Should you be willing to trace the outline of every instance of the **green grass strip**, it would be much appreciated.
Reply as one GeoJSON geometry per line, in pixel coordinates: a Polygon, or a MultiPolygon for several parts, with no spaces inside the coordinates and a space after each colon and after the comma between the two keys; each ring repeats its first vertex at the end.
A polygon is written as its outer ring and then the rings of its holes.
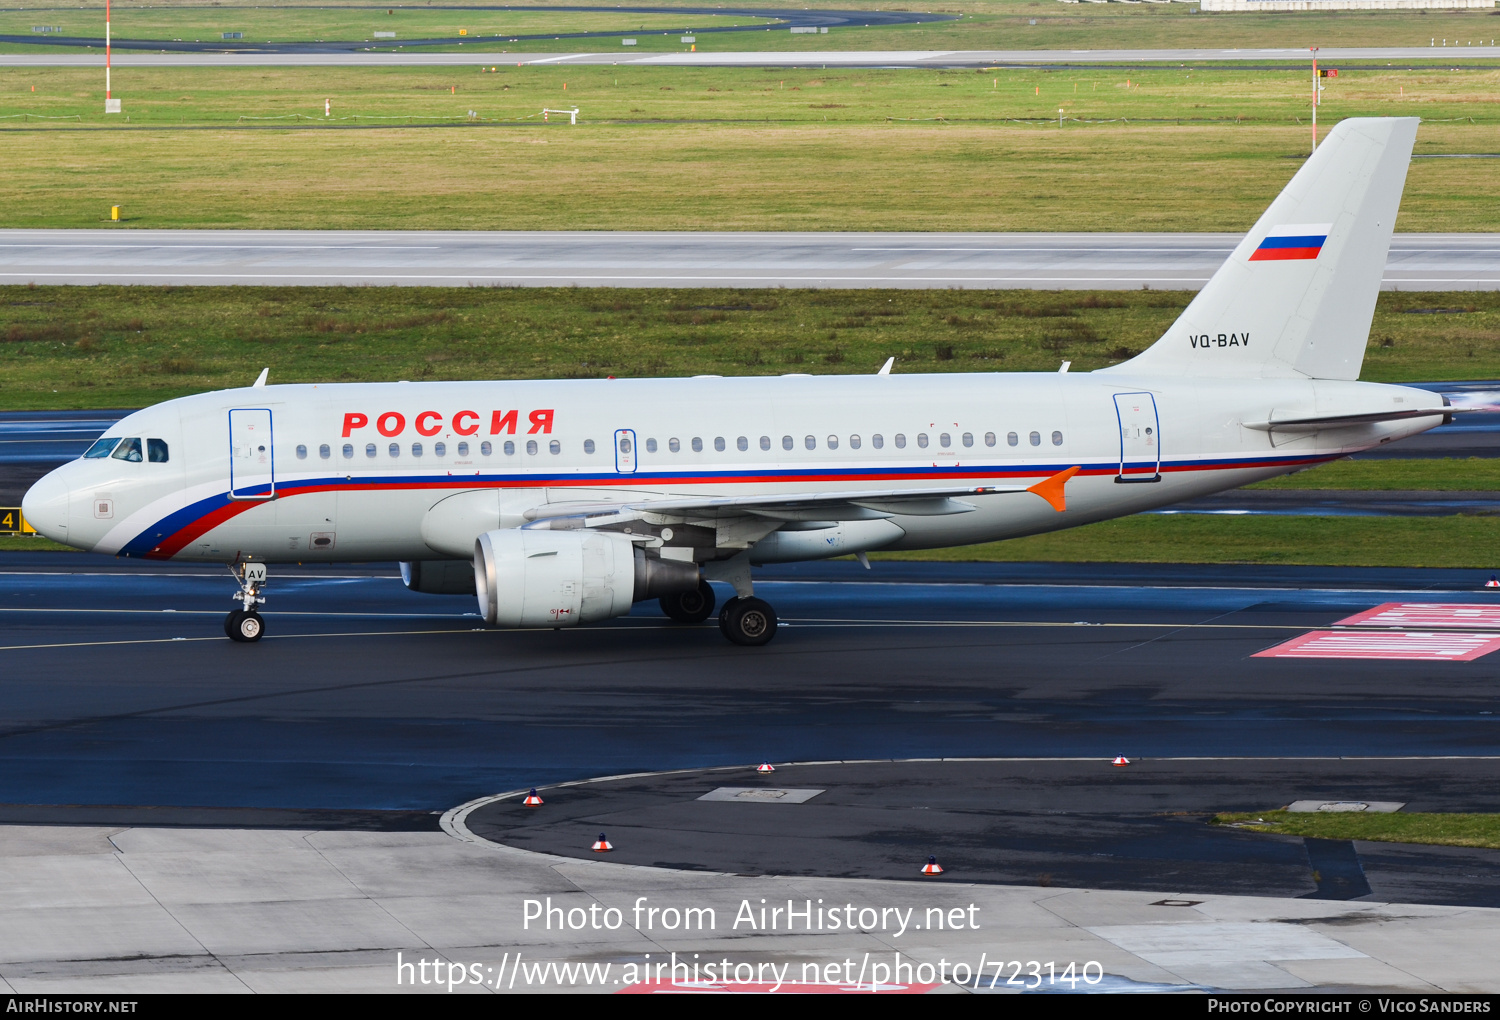
{"type": "Polygon", "coordinates": [[[1257,813],[1222,813],[1215,815],[1209,824],[1218,825],[1236,824],[1265,832],[1317,838],[1492,848],[1500,848],[1500,814],[1458,813],[1406,813],[1324,812],[1295,813],[1277,810],[1257,813]]]}
{"type": "Polygon", "coordinates": [[[1500,519],[1474,516],[1424,517],[1325,517],[1182,515],[1143,514],[1042,535],[948,549],[871,554],[871,559],[955,562],[1033,562],[1235,563],[1448,568],[1474,569],[1476,574],[1500,568],[1500,556],[1492,552],[1500,541],[1500,519]]]}

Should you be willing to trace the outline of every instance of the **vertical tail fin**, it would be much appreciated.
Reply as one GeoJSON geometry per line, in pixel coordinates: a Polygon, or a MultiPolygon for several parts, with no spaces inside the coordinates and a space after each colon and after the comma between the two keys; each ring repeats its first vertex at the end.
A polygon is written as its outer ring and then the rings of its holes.
{"type": "Polygon", "coordinates": [[[1212,377],[1298,377],[1351,380],[1358,378],[1419,120],[1415,118],[1366,118],[1342,120],[1328,135],[1195,299],[1157,343],[1135,359],[1109,370],[1212,377]]]}

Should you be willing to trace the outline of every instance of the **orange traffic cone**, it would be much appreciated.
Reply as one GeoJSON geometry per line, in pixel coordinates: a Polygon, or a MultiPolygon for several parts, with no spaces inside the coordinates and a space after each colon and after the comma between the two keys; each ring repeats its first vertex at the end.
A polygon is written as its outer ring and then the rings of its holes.
{"type": "Polygon", "coordinates": [[[598,838],[593,844],[591,848],[593,852],[601,853],[606,852],[611,852],[613,848],[606,838],[605,833],[601,832],[598,838]]]}
{"type": "Polygon", "coordinates": [[[1496,575],[1492,575],[1485,585],[1486,588],[1500,588],[1500,579],[1496,575]]]}
{"type": "Polygon", "coordinates": [[[941,865],[936,862],[935,856],[929,856],[928,862],[922,867],[921,872],[924,875],[933,876],[943,874],[945,869],[941,865]]]}
{"type": "Polygon", "coordinates": [[[1112,765],[1120,767],[1128,766],[1132,763],[1127,758],[1122,755],[1118,755],[1112,760],[1112,765]]]}
{"type": "Polygon", "coordinates": [[[537,793],[536,789],[532,788],[522,803],[526,806],[540,806],[544,803],[537,793]]]}
{"type": "Polygon", "coordinates": [[[770,773],[775,771],[775,769],[768,761],[764,761],[762,764],[756,767],[756,771],[759,773],[770,773]]]}

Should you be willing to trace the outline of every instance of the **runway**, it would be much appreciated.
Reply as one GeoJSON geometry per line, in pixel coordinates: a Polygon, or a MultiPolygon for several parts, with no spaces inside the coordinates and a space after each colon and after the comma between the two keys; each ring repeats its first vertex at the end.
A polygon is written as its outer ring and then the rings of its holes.
{"type": "Polygon", "coordinates": [[[420,596],[403,590],[393,566],[273,567],[264,641],[250,647],[229,643],[219,625],[233,589],[226,571],[208,566],[139,564],[82,554],[0,553],[0,687],[8,712],[0,743],[0,821],[66,820],[138,823],[141,808],[350,812],[435,812],[496,791],[618,773],[751,762],[944,757],[1490,755],[1494,747],[1500,655],[1455,662],[1255,658],[1253,654],[1385,602],[1487,603],[1483,571],[1232,567],[880,564],[868,574],[853,563],[806,564],[758,573],[757,592],[778,607],[786,629],[763,651],[731,647],[712,625],[680,628],[643,603],[630,617],[573,631],[505,632],[480,629],[471,597],[420,596]]]}
{"type": "MultiPolygon", "coordinates": [[[[499,49],[465,52],[436,52],[152,53],[115,51],[115,67],[197,67],[340,66],[344,67],[455,66],[506,63],[531,66],[559,64],[625,66],[822,68],[899,67],[967,68],[1042,65],[1058,67],[1122,64],[1229,62],[1239,64],[1305,63],[1307,50],[1284,48],[1247,49],[1039,50],[841,50],[786,52],[769,51],[648,53],[614,51],[570,54],[509,52],[499,49]]],[[[1383,61],[1445,66],[1455,62],[1500,60],[1500,49],[1492,45],[1453,47],[1333,47],[1321,49],[1320,58],[1327,61],[1383,61]]],[[[0,67],[91,67],[100,64],[100,55],[74,52],[55,54],[0,54],[0,67]]]]}
{"type": "MultiPolygon", "coordinates": [[[[1242,238],[1234,234],[568,232],[404,231],[20,230],[0,230],[0,283],[194,285],[340,285],[905,288],[1200,289],[1242,238]]],[[[1386,289],[1426,291],[1491,290],[1500,287],[1500,234],[1397,234],[1382,283],[1386,289]]]]}

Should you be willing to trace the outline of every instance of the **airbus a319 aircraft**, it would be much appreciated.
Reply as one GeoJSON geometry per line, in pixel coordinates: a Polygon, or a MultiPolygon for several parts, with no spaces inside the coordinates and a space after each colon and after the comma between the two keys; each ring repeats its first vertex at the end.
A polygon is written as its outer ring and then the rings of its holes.
{"type": "Polygon", "coordinates": [[[486,624],[508,628],[564,628],[620,616],[647,598],[684,624],[706,621],[715,609],[714,579],[734,588],[717,617],[724,636],[741,645],[764,645],[777,632],[775,610],[753,594],[752,566],[993,541],[1114,518],[1302,469],[1424,431],[1450,419],[1445,399],[1421,389],[1357,382],[1418,122],[1414,119],[1350,119],[1338,124],[1175,323],[1144,354],[1091,373],[888,374],[854,376],[264,385],[169,400],[121,419],[82,456],[41,479],[24,498],[24,515],[44,536],[83,549],[145,559],[230,563],[239,586],[225,631],[239,642],[260,639],[267,563],[399,560],[406,586],[419,593],[475,593],[486,624]]]}

